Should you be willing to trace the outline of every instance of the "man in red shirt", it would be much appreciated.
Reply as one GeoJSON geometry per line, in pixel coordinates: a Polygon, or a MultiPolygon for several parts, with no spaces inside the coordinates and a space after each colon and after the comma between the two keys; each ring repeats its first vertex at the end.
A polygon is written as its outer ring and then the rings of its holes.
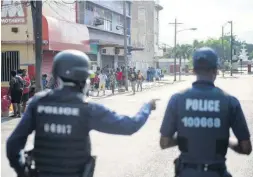
{"type": "Polygon", "coordinates": [[[24,82],[24,87],[23,91],[22,100],[21,99],[22,103],[22,113],[25,111],[27,102],[29,98],[29,94],[31,83],[29,76],[27,74],[27,70],[24,69],[21,78],[22,76],[22,78],[24,82]]]}
{"type": "Polygon", "coordinates": [[[121,72],[119,68],[117,68],[116,76],[117,84],[118,82],[118,87],[121,87],[122,85],[123,74],[122,71],[121,72]]]}

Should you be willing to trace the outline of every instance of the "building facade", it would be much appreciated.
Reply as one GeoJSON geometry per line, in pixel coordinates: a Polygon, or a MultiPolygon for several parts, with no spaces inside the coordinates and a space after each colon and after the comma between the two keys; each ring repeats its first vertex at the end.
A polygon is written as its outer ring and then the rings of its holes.
{"type": "MultiPolygon", "coordinates": [[[[109,68],[116,68],[125,64],[124,61],[124,34],[123,27],[124,23],[123,8],[123,1],[112,1],[97,0],[95,1],[81,1],[77,3],[77,22],[81,24],[85,24],[89,29],[90,41],[90,46],[91,50],[88,54],[93,63],[94,69],[97,66],[104,68],[104,67],[109,66],[109,68]]],[[[127,30],[127,42],[128,46],[131,46],[131,35],[130,31],[131,27],[131,7],[132,5],[130,1],[126,1],[126,8],[127,30]]]]}
{"type": "Polygon", "coordinates": [[[1,89],[3,94],[3,89],[9,87],[10,73],[11,70],[24,69],[28,69],[30,63],[34,63],[34,49],[33,30],[32,17],[31,12],[24,4],[20,3],[13,7],[12,1],[3,1],[1,5],[1,47],[1,89]]]}
{"type": "MultiPolygon", "coordinates": [[[[1,30],[1,48],[2,52],[1,59],[2,64],[1,68],[1,88],[2,96],[5,95],[8,89],[10,77],[10,70],[27,69],[31,79],[33,79],[35,75],[35,52],[34,39],[32,15],[30,4],[27,1],[7,0],[1,2],[1,25],[2,23],[1,30]]],[[[41,74],[47,74],[50,78],[53,61],[53,57],[60,51],[68,49],[77,49],[86,52],[90,52],[89,37],[89,33],[88,28],[84,25],[76,23],[76,4],[60,4],[57,2],[43,2],[42,32],[43,45],[42,48],[43,51],[42,58],[41,74]]]]}
{"type": "Polygon", "coordinates": [[[133,1],[132,8],[132,18],[131,35],[132,45],[135,46],[142,47],[145,49],[142,51],[138,51],[132,52],[132,61],[136,68],[141,70],[145,70],[149,67],[155,67],[158,62],[158,58],[162,55],[162,51],[159,47],[159,11],[163,9],[163,7],[159,5],[159,2],[150,0],[148,1],[133,1]]]}

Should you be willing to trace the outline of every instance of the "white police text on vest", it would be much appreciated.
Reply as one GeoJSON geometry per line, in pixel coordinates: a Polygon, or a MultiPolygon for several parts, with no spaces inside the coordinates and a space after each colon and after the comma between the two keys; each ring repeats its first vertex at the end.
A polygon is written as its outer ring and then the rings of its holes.
{"type": "Polygon", "coordinates": [[[198,99],[186,99],[186,110],[189,111],[193,111],[210,112],[220,112],[220,100],[214,100],[198,99]]]}
{"type": "Polygon", "coordinates": [[[79,108],[64,107],[52,106],[39,105],[37,108],[37,112],[40,113],[48,114],[52,115],[56,115],[73,116],[78,116],[80,115],[80,111],[79,108]]]}

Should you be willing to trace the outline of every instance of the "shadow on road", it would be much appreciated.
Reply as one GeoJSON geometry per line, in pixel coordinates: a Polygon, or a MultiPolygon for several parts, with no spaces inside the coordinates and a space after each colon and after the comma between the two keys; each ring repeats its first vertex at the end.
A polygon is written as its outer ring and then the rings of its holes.
{"type": "Polygon", "coordinates": [[[223,77],[219,77],[219,79],[237,79],[241,77],[236,76],[225,76],[223,77]]]}
{"type": "Polygon", "coordinates": [[[1,123],[4,123],[17,118],[12,117],[4,117],[2,118],[1,119],[1,123]]]}

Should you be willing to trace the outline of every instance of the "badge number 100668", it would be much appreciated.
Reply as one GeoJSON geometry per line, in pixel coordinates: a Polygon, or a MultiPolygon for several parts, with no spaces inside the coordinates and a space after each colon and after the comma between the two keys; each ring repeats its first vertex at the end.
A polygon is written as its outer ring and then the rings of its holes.
{"type": "Polygon", "coordinates": [[[220,128],[221,126],[221,122],[220,118],[214,118],[198,117],[184,117],[182,120],[183,124],[185,127],[194,128],[220,128]]]}

